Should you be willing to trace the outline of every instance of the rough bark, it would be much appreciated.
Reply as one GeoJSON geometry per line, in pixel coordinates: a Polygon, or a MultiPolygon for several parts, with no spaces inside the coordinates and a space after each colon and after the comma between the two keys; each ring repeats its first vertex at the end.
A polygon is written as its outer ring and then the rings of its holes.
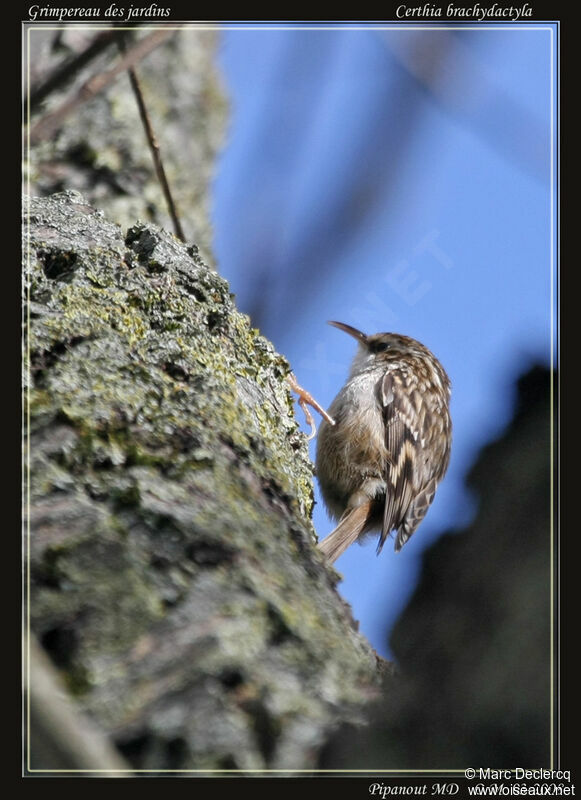
{"type": "MultiPolygon", "coordinates": [[[[29,447],[29,605],[32,630],[62,675],[78,710],[88,716],[136,769],[309,769],[331,730],[343,720],[363,718],[366,703],[378,688],[377,657],[364,638],[358,635],[349,611],[335,590],[336,574],[325,566],[317,550],[311,521],[312,471],[304,436],[298,429],[285,376],[290,366],[236,309],[226,282],[203,263],[196,251],[154,225],[138,223],[124,233],[75,192],[24,200],[24,222],[27,292],[29,447]]],[[[33,755],[34,769],[51,768],[33,755]]]]}

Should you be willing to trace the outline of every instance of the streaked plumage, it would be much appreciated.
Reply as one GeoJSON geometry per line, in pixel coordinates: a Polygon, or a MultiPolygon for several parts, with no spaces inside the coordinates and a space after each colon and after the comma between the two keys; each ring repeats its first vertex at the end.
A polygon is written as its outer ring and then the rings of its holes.
{"type": "Polygon", "coordinates": [[[436,489],[448,466],[451,440],[451,421],[449,413],[450,382],[441,364],[423,344],[409,337],[393,333],[382,333],[368,336],[342,323],[331,323],[358,339],[359,345],[348,380],[328,409],[336,424],[322,423],[318,435],[316,469],[323,498],[331,516],[339,522],[338,527],[318,546],[332,562],[355,540],[374,531],[379,531],[378,554],[392,531],[396,531],[395,550],[399,550],[414,532],[424,517],[434,497],[436,489]]]}

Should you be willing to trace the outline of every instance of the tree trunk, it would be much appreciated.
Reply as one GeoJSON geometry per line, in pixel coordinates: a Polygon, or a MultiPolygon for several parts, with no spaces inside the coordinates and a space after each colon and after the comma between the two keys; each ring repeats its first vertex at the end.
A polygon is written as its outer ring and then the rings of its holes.
{"type": "MultiPolygon", "coordinates": [[[[290,366],[236,309],[226,282],[203,263],[197,252],[154,225],[136,224],[125,234],[75,192],[27,199],[24,205],[27,306],[29,503],[26,540],[31,628],[63,678],[76,710],[84,714],[135,770],[310,769],[330,731],[342,721],[363,718],[367,701],[377,693],[377,655],[357,632],[349,610],[335,590],[337,574],[321,561],[310,519],[312,504],[312,468],[303,434],[298,429],[286,380],[290,366]]],[[[51,770],[50,750],[35,749],[32,730],[31,769],[51,770]]]]}

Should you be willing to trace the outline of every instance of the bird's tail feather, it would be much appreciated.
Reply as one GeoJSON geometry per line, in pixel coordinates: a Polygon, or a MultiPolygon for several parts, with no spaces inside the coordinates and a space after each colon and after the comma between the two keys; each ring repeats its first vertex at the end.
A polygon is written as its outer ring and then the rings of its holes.
{"type": "Polygon", "coordinates": [[[345,514],[337,526],[323,541],[317,545],[326,558],[332,563],[355,541],[365,529],[368,519],[370,511],[370,503],[364,503],[345,514]]]}

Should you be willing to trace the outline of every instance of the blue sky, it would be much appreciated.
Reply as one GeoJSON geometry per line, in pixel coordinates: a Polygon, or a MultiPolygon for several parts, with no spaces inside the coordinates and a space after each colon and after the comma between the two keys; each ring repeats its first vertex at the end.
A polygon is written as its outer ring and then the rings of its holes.
{"type": "MultiPolygon", "coordinates": [[[[356,345],[350,337],[324,323],[334,318],[369,332],[396,331],[418,338],[438,355],[452,379],[454,438],[450,469],[424,522],[398,555],[388,544],[377,558],[374,541],[350,548],[335,565],[345,577],[339,589],[350,603],[362,629],[379,652],[389,655],[388,632],[414,588],[422,550],[445,530],[467,523],[476,508],[462,481],[480,446],[500,434],[512,414],[515,379],[534,362],[551,363],[551,271],[554,267],[551,191],[552,108],[554,104],[555,32],[549,25],[482,25],[432,28],[404,25],[368,29],[224,30],[218,57],[232,108],[227,142],[218,161],[213,189],[214,245],[220,273],[229,280],[239,306],[289,360],[300,382],[326,407],[344,382],[356,345]]],[[[314,523],[321,538],[333,529],[317,493],[314,523]]]]}

